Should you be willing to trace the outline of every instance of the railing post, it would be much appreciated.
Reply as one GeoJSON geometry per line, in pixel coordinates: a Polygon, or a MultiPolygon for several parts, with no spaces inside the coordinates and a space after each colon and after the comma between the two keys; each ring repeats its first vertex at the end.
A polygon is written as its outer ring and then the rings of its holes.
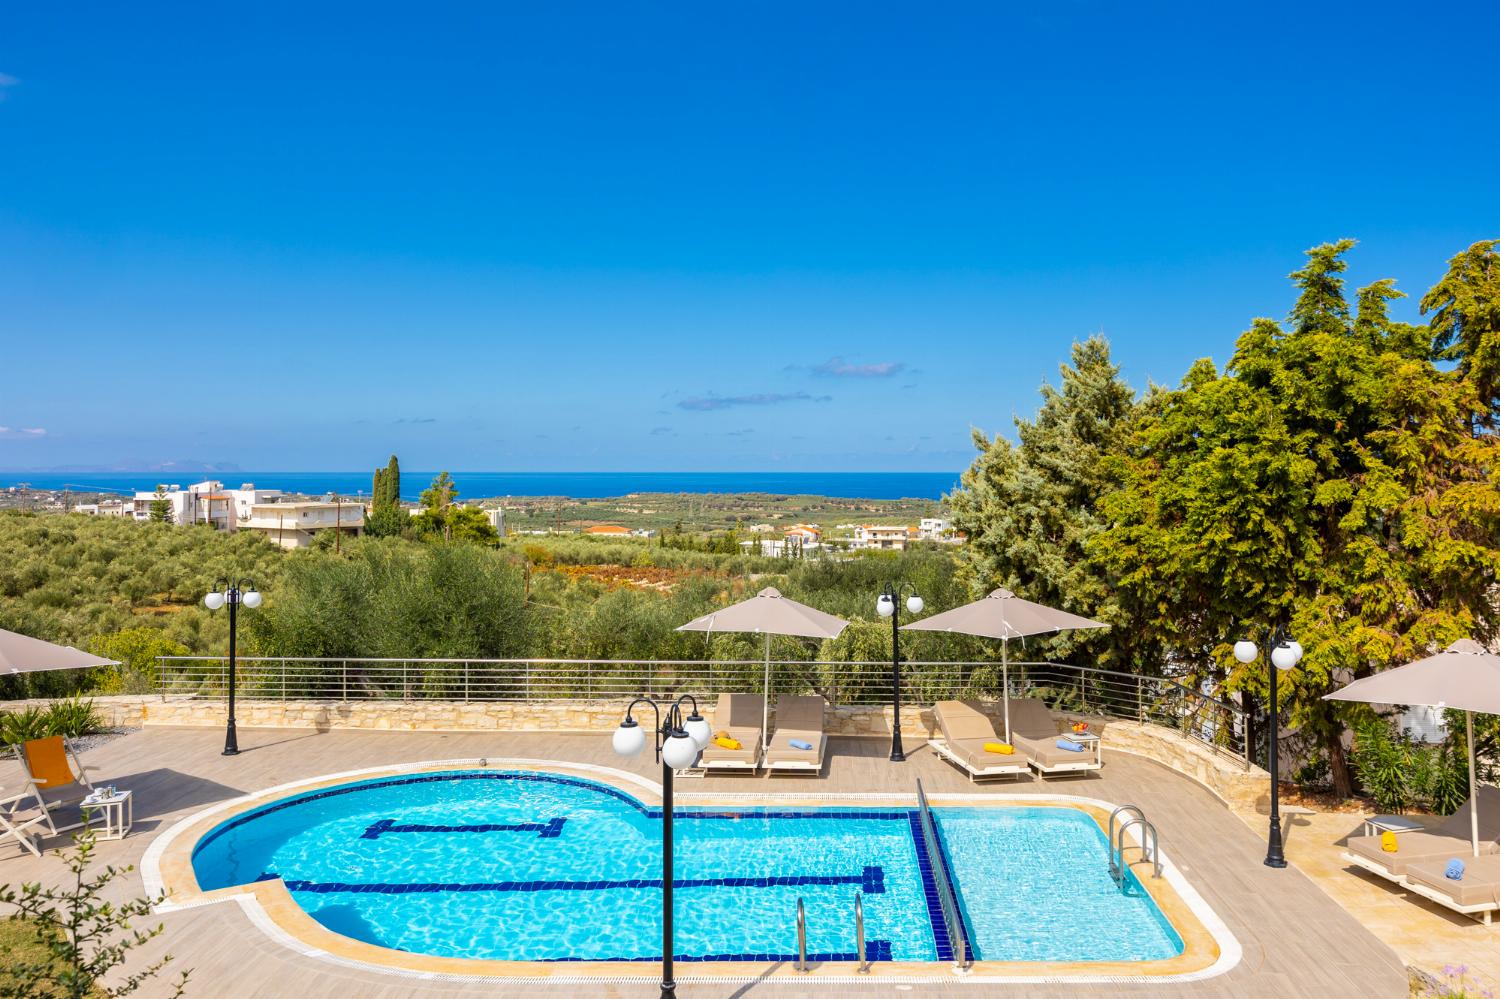
{"type": "Polygon", "coordinates": [[[347,660],[342,660],[342,680],[341,687],[342,691],[341,696],[342,701],[347,702],[348,698],[348,665],[347,660]]]}
{"type": "Polygon", "coordinates": [[[403,661],[402,668],[402,700],[405,701],[409,700],[409,661],[403,661]]]}
{"type": "Polygon", "coordinates": [[[1137,721],[1143,724],[1145,720],[1143,687],[1143,679],[1137,675],[1136,682],[1137,704],[1137,721]]]}
{"type": "Polygon", "coordinates": [[[524,661],[523,666],[523,701],[530,703],[531,697],[531,662],[529,659],[524,661]]]}

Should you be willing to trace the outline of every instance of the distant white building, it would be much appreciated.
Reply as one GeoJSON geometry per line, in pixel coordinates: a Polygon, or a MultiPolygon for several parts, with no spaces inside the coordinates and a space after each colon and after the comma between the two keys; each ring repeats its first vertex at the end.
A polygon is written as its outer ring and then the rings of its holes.
{"type": "Polygon", "coordinates": [[[490,524],[502,538],[505,534],[505,512],[503,508],[486,508],[484,511],[487,519],[490,524]]]}
{"type": "Polygon", "coordinates": [[[891,550],[904,550],[908,543],[917,536],[917,528],[909,527],[905,525],[872,525],[864,524],[856,527],[851,548],[858,550],[872,549],[891,550]]]}
{"type": "Polygon", "coordinates": [[[337,530],[350,538],[360,536],[364,527],[364,508],[358,503],[312,501],[308,502],[269,502],[251,506],[249,518],[239,523],[239,528],[263,534],[281,547],[291,549],[305,548],[313,544],[319,534],[337,530]]]}
{"type": "Polygon", "coordinates": [[[160,494],[169,504],[171,521],[179,525],[208,523],[217,529],[231,531],[236,530],[241,522],[249,518],[254,505],[277,502],[283,495],[281,490],[259,489],[247,482],[236,489],[226,489],[221,481],[206,480],[183,488],[178,484],[160,485],[156,491],[137,491],[132,500],[124,501],[123,515],[141,521],[150,521],[152,505],[160,494]]]}
{"type": "Polygon", "coordinates": [[[945,542],[950,542],[956,540],[950,520],[940,518],[930,517],[920,519],[918,530],[918,537],[922,540],[945,542]]]}

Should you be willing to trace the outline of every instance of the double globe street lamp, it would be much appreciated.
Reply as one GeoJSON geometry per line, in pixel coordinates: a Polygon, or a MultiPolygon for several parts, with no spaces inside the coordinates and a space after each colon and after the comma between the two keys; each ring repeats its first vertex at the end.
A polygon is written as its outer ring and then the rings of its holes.
{"type": "Polygon", "coordinates": [[[899,637],[899,600],[902,595],[910,594],[905,602],[907,610],[914,615],[920,613],[924,607],[924,602],[912,584],[901,582],[887,584],[877,600],[876,609],[879,616],[890,618],[892,629],[892,689],[893,699],[892,742],[889,759],[892,763],[905,761],[901,730],[901,689],[899,637]]]}
{"type": "MultiPolygon", "coordinates": [[[[1283,850],[1283,839],[1279,812],[1278,755],[1279,721],[1277,679],[1280,672],[1292,669],[1304,655],[1302,647],[1288,636],[1284,629],[1278,629],[1267,641],[1270,663],[1269,678],[1270,723],[1269,739],[1270,811],[1267,854],[1263,864],[1275,868],[1285,868],[1287,864],[1283,850]]],[[[1236,659],[1245,666],[1256,661],[1260,654],[1258,646],[1251,640],[1243,639],[1235,643],[1233,650],[1236,659]]]]}
{"type": "Polygon", "coordinates": [[[666,999],[675,997],[673,929],[673,778],[675,771],[690,768],[696,764],[702,750],[708,745],[712,734],[710,724],[699,714],[696,698],[684,694],[668,706],[664,717],[661,705],[649,698],[636,698],[627,708],[624,719],[612,736],[613,751],[622,756],[633,757],[639,754],[646,744],[645,730],[632,717],[633,708],[642,703],[653,708],[656,722],[655,757],[662,763],[663,871],[663,961],[660,997],[666,999]],[[684,701],[692,705],[685,719],[682,712],[684,701]]]}
{"type": "Polygon", "coordinates": [[[225,745],[222,755],[231,756],[238,754],[235,712],[237,608],[242,604],[251,609],[259,607],[263,599],[250,579],[241,579],[234,582],[221,578],[204,598],[204,604],[211,612],[227,605],[229,609],[228,682],[228,712],[225,745]]]}

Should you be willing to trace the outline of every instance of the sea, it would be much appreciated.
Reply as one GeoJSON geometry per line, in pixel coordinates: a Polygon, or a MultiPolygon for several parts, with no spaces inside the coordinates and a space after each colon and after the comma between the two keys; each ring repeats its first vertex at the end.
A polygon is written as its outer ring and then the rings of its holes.
{"type": "MultiPolygon", "coordinates": [[[[636,493],[761,493],[889,500],[906,498],[936,500],[957,487],[960,473],[934,472],[452,472],[461,499],[552,496],[585,499],[618,497],[636,493]]],[[[182,485],[212,478],[232,488],[248,482],[258,487],[312,495],[335,493],[344,496],[369,495],[372,472],[36,472],[0,472],[0,489],[27,484],[31,489],[123,494],[154,490],[159,484],[182,485]]],[[[437,473],[402,469],[402,498],[415,501],[437,473]]]]}

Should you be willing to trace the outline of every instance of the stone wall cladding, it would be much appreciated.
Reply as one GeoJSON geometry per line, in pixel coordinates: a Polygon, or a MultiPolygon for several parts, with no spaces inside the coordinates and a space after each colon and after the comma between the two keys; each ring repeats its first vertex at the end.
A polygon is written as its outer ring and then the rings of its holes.
{"type": "MultiPolygon", "coordinates": [[[[237,722],[242,727],[305,728],[323,731],[340,728],[392,731],[483,731],[607,733],[620,724],[626,700],[578,700],[545,702],[365,701],[248,700],[237,703],[237,722]]],[[[1103,739],[1106,762],[1111,752],[1126,752],[1148,757],[1198,782],[1237,811],[1252,811],[1269,795],[1269,775],[1259,767],[1250,768],[1172,730],[1157,725],[1093,716],[1054,712],[1063,728],[1075,721],[1086,721],[1103,739]]],[[[172,726],[218,726],[224,723],[223,701],[136,695],[94,697],[94,706],[109,727],[172,726]]],[[[892,712],[889,706],[848,705],[829,708],[824,720],[827,732],[836,736],[890,738],[892,712]]],[[[908,751],[937,734],[932,710],[917,704],[902,706],[902,731],[908,751]]],[[[1000,702],[986,702],[982,706],[1001,729],[1000,702]]],[[[47,701],[0,702],[0,711],[11,711],[47,701]]]]}

